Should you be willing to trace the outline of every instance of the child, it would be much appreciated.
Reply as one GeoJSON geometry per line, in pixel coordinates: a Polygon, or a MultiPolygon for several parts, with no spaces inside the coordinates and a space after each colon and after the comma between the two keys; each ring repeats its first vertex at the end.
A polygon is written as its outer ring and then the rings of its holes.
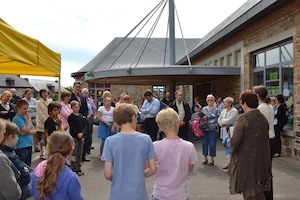
{"type": "Polygon", "coordinates": [[[84,136],[86,128],[85,127],[86,125],[85,120],[82,115],[82,114],[79,113],[80,106],[78,101],[73,100],[70,104],[73,111],[73,113],[69,115],[68,120],[69,125],[70,129],[70,133],[74,140],[75,144],[73,155],[75,159],[76,160],[72,159],[72,170],[77,173],[78,176],[84,175],[84,174],[81,170],[82,153],[83,150],[84,136]]]}
{"type": "Polygon", "coordinates": [[[34,199],[62,199],[83,200],[80,183],[77,175],[68,168],[65,164],[67,157],[71,155],[73,149],[74,143],[73,139],[69,134],[61,132],[54,132],[48,137],[47,144],[48,159],[39,163],[33,173],[31,182],[32,186],[32,191],[34,199]]]}
{"type": "Polygon", "coordinates": [[[205,119],[205,114],[203,112],[199,112],[198,115],[200,119],[199,127],[203,130],[204,130],[208,128],[209,128],[208,125],[208,121],[206,117],[205,119]]]}
{"type": "MultiPolygon", "coordinates": [[[[19,173],[14,165],[2,151],[1,149],[0,152],[0,167],[1,171],[0,176],[0,186],[1,184],[0,191],[0,199],[18,200],[21,196],[22,194],[21,189],[17,182],[17,177],[19,177],[19,173]]],[[[6,125],[5,121],[0,119],[0,143],[2,143],[4,139],[6,130],[6,125]]]]}
{"type": "Polygon", "coordinates": [[[136,112],[134,108],[131,104],[126,104],[122,103],[114,109],[113,116],[115,123],[120,127],[121,131],[114,135],[107,138],[105,143],[102,160],[105,161],[104,168],[104,175],[106,179],[112,181],[110,197],[110,200],[146,200],[148,197],[145,182],[145,178],[153,175],[156,173],[157,167],[155,159],[156,155],[153,146],[152,141],[149,135],[144,134],[135,131],[137,120],[136,112]],[[146,160],[149,164],[149,168],[145,170],[146,160]]]}
{"type": "Polygon", "coordinates": [[[228,125],[226,128],[227,135],[223,138],[223,142],[222,143],[225,148],[226,155],[227,159],[227,164],[222,167],[222,169],[228,169],[230,161],[231,156],[231,152],[230,147],[228,143],[230,140],[230,128],[228,125]]]}
{"type": "Polygon", "coordinates": [[[18,156],[15,154],[14,147],[16,146],[18,139],[18,135],[19,129],[14,123],[7,121],[6,124],[6,131],[3,142],[0,146],[0,148],[7,156],[15,166],[20,174],[20,175],[17,179],[22,191],[22,195],[20,199],[24,200],[32,196],[31,191],[31,189],[28,184],[30,183],[31,178],[30,171],[31,171],[30,167],[20,160],[18,156]]]}
{"type": "Polygon", "coordinates": [[[158,170],[155,178],[153,194],[153,200],[162,199],[170,200],[177,199],[189,199],[189,195],[187,187],[187,181],[188,173],[193,170],[193,166],[197,163],[197,158],[196,151],[194,146],[191,142],[183,140],[178,136],[179,124],[179,116],[172,108],[168,108],[159,112],[156,118],[156,121],[160,130],[164,132],[166,136],[163,140],[154,142],[154,148],[157,155],[158,170]]]}
{"type": "Polygon", "coordinates": [[[44,135],[46,140],[54,131],[59,130],[63,130],[62,123],[62,122],[58,116],[60,111],[60,106],[58,106],[58,104],[54,102],[51,102],[48,106],[48,112],[49,116],[45,122],[44,125],[44,135]]]}

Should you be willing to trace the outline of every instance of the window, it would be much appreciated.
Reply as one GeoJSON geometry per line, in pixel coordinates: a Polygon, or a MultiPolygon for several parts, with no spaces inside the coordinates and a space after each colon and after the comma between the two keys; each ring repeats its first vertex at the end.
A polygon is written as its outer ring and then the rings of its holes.
{"type": "Polygon", "coordinates": [[[283,42],[262,50],[258,52],[254,52],[253,57],[253,64],[254,62],[253,71],[253,85],[265,85],[269,92],[269,96],[273,97],[278,94],[282,94],[285,98],[289,113],[289,119],[288,124],[293,125],[293,98],[294,94],[293,79],[293,44],[290,40],[289,42],[283,42]]]}
{"type": "Polygon", "coordinates": [[[239,50],[235,52],[235,66],[241,66],[241,51],[239,50]]]}
{"type": "Polygon", "coordinates": [[[6,78],[6,85],[9,86],[15,86],[15,80],[12,78],[6,78]]]}
{"type": "Polygon", "coordinates": [[[55,92],[55,87],[51,84],[46,84],[47,87],[50,92],[55,92]]]}
{"type": "Polygon", "coordinates": [[[221,57],[220,60],[220,66],[224,66],[224,57],[221,57]]]}
{"type": "Polygon", "coordinates": [[[218,62],[219,64],[218,60],[215,60],[214,62],[214,66],[218,66],[218,62]]]}
{"type": "Polygon", "coordinates": [[[227,66],[232,66],[232,54],[228,54],[230,55],[227,55],[227,66]]]}
{"type": "Polygon", "coordinates": [[[156,96],[157,94],[157,98],[160,100],[162,100],[164,97],[164,95],[166,91],[166,87],[164,86],[152,86],[153,92],[156,96]]]}

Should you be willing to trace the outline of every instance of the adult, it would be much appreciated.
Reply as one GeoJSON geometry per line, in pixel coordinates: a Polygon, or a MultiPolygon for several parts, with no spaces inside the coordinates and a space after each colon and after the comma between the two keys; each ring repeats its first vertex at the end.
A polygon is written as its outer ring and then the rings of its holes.
{"type": "Polygon", "coordinates": [[[37,101],[36,106],[37,115],[36,120],[37,142],[38,140],[40,153],[40,158],[43,159],[43,141],[42,143],[44,136],[43,138],[44,132],[44,124],[47,119],[49,116],[48,111],[48,107],[49,103],[47,97],[47,90],[45,89],[41,89],[39,92],[39,94],[41,98],[37,101]]]}
{"type": "Polygon", "coordinates": [[[47,94],[47,99],[49,103],[53,102],[54,101],[52,97],[53,95],[54,94],[50,91],[48,91],[47,94]]]}
{"type": "Polygon", "coordinates": [[[130,95],[126,95],[123,97],[124,103],[131,104],[132,104],[136,112],[137,117],[139,112],[139,111],[138,107],[134,104],[133,103],[131,98],[130,95]]]}
{"type": "Polygon", "coordinates": [[[11,90],[10,88],[11,95],[12,93],[12,98],[10,99],[10,103],[12,103],[15,107],[16,105],[16,103],[17,101],[23,99],[21,97],[17,95],[17,93],[16,89],[12,88],[11,90]]]}
{"type": "Polygon", "coordinates": [[[62,101],[60,102],[61,106],[61,110],[59,116],[62,121],[63,130],[69,132],[68,116],[73,112],[69,103],[71,97],[71,93],[69,91],[65,91],[61,93],[61,99],[62,101]]]}
{"type": "MultiPolygon", "coordinates": [[[[112,96],[110,91],[107,90],[103,92],[102,96],[103,100],[106,98],[111,98],[112,99],[112,96]]],[[[114,102],[112,101],[111,102],[111,106],[114,107],[116,106],[114,102]]],[[[103,106],[103,102],[101,102],[100,106],[103,106]]]]}
{"type": "Polygon", "coordinates": [[[155,119],[160,109],[160,101],[156,98],[153,95],[152,91],[148,90],[147,89],[144,93],[144,97],[145,99],[143,103],[142,107],[140,110],[143,115],[144,113],[145,119],[144,124],[143,129],[144,127],[144,132],[150,136],[153,142],[157,140],[158,127],[156,122],[155,119]]]}
{"type": "Polygon", "coordinates": [[[168,90],[165,94],[164,99],[163,97],[162,102],[166,104],[166,105],[170,105],[171,102],[173,102],[173,100],[169,91],[168,90]]]}
{"type": "Polygon", "coordinates": [[[279,94],[280,95],[276,95],[275,100],[276,104],[275,111],[274,127],[275,133],[275,152],[274,157],[280,157],[281,153],[281,132],[283,131],[284,123],[286,115],[286,107],[283,95],[279,94]]]}
{"type": "Polygon", "coordinates": [[[100,154],[99,159],[101,159],[105,143],[106,138],[110,136],[114,133],[114,124],[113,113],[114,107],[111,106],[111,98],[105,98],[103,102],[104,104],[104,105],[99,107],[98,110],[98,117],[99,121],[98,136],[101,140],[100,149],[100,154]]]}
{"type": "Polygon", "coordinates": [[[32,118],[29,112],[28,113],[29,105],[25,100],[19,100],[16,105],[17,109],[17,112],[15,117],[13,118],[12,122],[13,122],[17,125],[20,130],[20,132],[18,135],[19,139],[16,145],[16,153],[19,157],[21,161],[25,163],[29,166],[31,166],[32,151],[33,141],[32,135],[36,135],[36,131],[32,123],[32,118]]]}
{"type": "Polygon", "coordinates": [[[90,154],[91,147],[92,143],[92,135],[93,129],[94,115],[96,114],[97,110],[97,108],[94,102],[89,96],[89,91],[87,88],[83,88],[82,90],[82,94],[83,96],[86,100],[88,107],[88,114],[86,120],[87,118],[87,132],[86,130],[87,138],[86,136],[87,140],[84,143],[84,147],[86,152],[89,154],[90,154]]]}
{"type": "MultiPolygon", "coordinates": [[[[73,91],[71,95],[70,101],[69,103],[73,100],[79,102],[80,108],[79,113],[82,114],[83,118],[86,120],[87,120],[88,112],[88,106],[85,98],[81,95],[82,83],[79,81],[75,81],[73,84],[73,91]]],[[[83,148],[82,155],[82,160],[85,161],[89,162],[91,160],[87,159],[86,160],[86,155],[88,152],[87,148],[83,148]]],[[[84,136],[84,140],[88,140],[88,136],[86,133],[84,136]]],[[[87,124],[87,121],[86,122],[87,124]]]]}
{"type": "Polygon", "coordinates": [[[188,141],[189,139],[188,135],[189,127],[189,121],[191,118],[191,113],[189,104],[183,100],[183,91],[181,90],[176,90],[175,93],[175,99],[169,106],[169,107],[174,109],[178,114],[180,119],[179,122],[179,131],[178,136],[183,139],[188,141]]]}
{"type": "Polygon", "coordinates": [[[115,107],[119,106],[121,103],[124,103],[124,96],[127,95],[127,92],[124,92],[119,95],[119,99],[117,103],[116,102],[115,107]]]}
{"type": "MultiPolygon", "coordinates": [[[[268,120],[269,128],[269,143],[270,153],[271,161],[275,153],[275,143],[274,118],[274,111],[272,107],[268,104],[267,105],[266,100],[268,95],[268,91],[266,87],[261,85],[259,86],[254,86],[253,89],[256,94],[258,98],[258,104],[259,104],[257,108],[266,118],[268,120]]],[[[265,196],[266,200],[273,200],[273,189],[272,178],[271,180],[271,190],[265,192],[265,196]]]]}
{"type": "Polygon", "coordinates": [[[204,161],[202,163],[203,165],[207,164],[210,166],[214,165],[214,158],[216,155],[216,148],[217,136],[219,131],[218,118],[220,113],[219,109],[215,106],[215,98],[212,94],[208,94],[206,98],[207,106],[203,107],[201,111],[205,114],[204,119],[207,120],[207,124],[206,128],[203,129],[204,135],[202,139],[202,153],[204,157],[204,161]],[[207,158],[209,154],[210,158],[207,158]]]}
{"type": "MultiPolygon", "coordinates": [[[[28,104],[29,105],[28,109],[28,113],[29,113],[31,117],[31,121],[34,126],[36,125],[36,99],[32,97],[32,89],[30,88],[26,88],[24,91],[24,96],[23,100],[25,100],[28,104]]],[[[38,139],[35,133],[33,136],[34,147],[34,151],[36,152],[40,152],[39,151],[38,139]]]]}
{"type": "Polygon", "coordinates": [[[16,113],[16,111],[14,105],[8,101],[11,99],[12,95],[10,91],[5,91],[1,94],[0,107],[0,118],[6,119],[11,121],[15,115],[16,113]]]}
{"type": "Polygon", "coordinates": [[[222,100],[222,97],[218,97],[216,101],[216,106],[220,111],[221,112],[224,108],[224,104],[222,100]]]}
{"type": "Polygon", "coordinates": [[[223,101],[225,109],[222,110],[218,119],[218,123],[221,128],[220,134],[220,138],[223,139],[227,134],[226,127],[229,126],[233,126],[238,116],[238,111],[237,109],[233,107],[234,101],[235,100],[231,97],[226,97],[223,101]]]}
{"type": "Polygon", "coordinates": [[[244,199],[265,199],[264,195],[264,191],[270,190],[272,173],[271,172],[271,164],[269,142],[269,133],[268,135],[269,127],[268,122],[262,113],[257,110],[258,103],[258,99],[255,93],[249,90],[241,94],[241,104],[245,114],[240,115],[237,120],[233,131],[233,135],[230,141],[232,156],[229,169],[230,179],[230,190],[231,194],[243,193],[244,199]]]}
{"type": "Polygon", "coordinates": [[[191,110],[192,113],[196,113],[195,112],[194,110],[196,105],[199,104],[200,104],[200,98],[199,97],[195,97],[193,103],[191,110]]]}

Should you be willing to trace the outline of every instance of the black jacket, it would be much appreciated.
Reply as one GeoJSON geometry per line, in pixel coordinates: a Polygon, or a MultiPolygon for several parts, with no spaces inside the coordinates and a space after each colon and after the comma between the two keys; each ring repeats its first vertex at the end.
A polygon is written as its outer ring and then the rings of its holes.
{"type": "MultiPolygon", "coordinates": [[[[87,117],[88,113],[88,108],[86,100],[81,94],[80,97],[80,101],[81,101],[79,113],[80,113],[85,117],[87,117]]],[[[72,92],[69,104],[72,100],[74,100],[79,102],[74,92],[72,92]]]]}
{"type": "MultiPolygon", "coordinates": [[[[183,102],[184,112],[185,110],[185,115],[183,120],[185,123],[185,125],[180,128],[180,132],[183,131],[188,131],[189,127],[189,121],[191,118],[191,112],[189,104],[187,102],[183,102]]],[[[178,113],[178,109],[176,104],[176,100],[174,100],[174,101],[170,103],[169,107],[172,108],[178,113]]]]}

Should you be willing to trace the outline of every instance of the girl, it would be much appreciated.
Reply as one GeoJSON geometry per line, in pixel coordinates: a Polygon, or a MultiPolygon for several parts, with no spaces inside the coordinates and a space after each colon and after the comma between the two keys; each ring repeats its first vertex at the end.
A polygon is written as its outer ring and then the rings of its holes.
{"type": "Polygon", "coordinates": [[[36,168],[32,176],[32,190],[33,196],[35,200],[62,199],[82,200],[81,188],[78,177],[75,173],[70,170],[68,166],[65,165],[67,157],[71,155],[74,145],[74,141],[70,135],[62,132],[55,132],[51,134],[47,140],[47,150],[49,155],[47,160],[41,162],[36,168]]]}

